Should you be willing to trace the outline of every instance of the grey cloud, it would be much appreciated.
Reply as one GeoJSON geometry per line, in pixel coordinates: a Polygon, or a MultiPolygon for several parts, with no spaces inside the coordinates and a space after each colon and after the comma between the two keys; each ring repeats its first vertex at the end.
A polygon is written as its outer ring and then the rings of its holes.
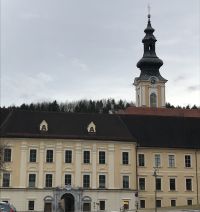
{"type": "MultiPolygon", "coordinates": [[[[34,0],[3,0],[2,5],[1,57],[2,65],[1,74],[4,78],[1,89],[1,103],[8,105],[13,103],[17,104],[28,101],[34,101],[53,98],[61,101],[83,98],[120,97],[134,102],[134,88],[130,85],[136,77],[140,74],[140,70],[136,68],[136,64],[143,54],[143,47],[142,40],[147,22],[147,0],[140,1],[126,0],[101,0],[97,1],[91,0],[78,0],[74,1],[62,0],[57,1],[51,0],[38,1],[34,0]]],[[[188,84],[192,86],[197,84],[197,66],[195,61],[199,61],[196,51],[199,40],[199,30],[196,34],[200,22],[191,20],[198,19],[199,9],[197,0],[173,0],[173,7],[166,1],[154,0],[152,4],[152,25],[155,29],[155,35],[157,39],[156,49],[158,57],[164,60],[164,64],[160,71],[163,76],[169,80],[166,86],[167,91],[174,90],[174,82],[185,82],[189,80],[188,84]]],[[[182,96],[176,104],[182,104],[188,95],[184,86],[182,96]]],[[[198,104],[192,102],[186,104],[198,104]]]]}
{"type": "Polygon", "coordinates": [[[187,79],[186,76],[183,76],[181,75],[177,77],[174,79],[174,82],[181,82],[187,79]]]}
{"type": "Polygon", "coordinates": [[[189,86],[187,87],[187,91],[191,92],[194,91],[199,91],[200,93],[200,83],[199,85],[189,86]]]}

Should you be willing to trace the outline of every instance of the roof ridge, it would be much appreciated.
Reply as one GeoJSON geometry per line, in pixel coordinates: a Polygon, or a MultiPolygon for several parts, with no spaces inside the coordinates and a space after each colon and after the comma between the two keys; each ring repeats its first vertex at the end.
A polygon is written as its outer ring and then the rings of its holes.
{"type": "Polygon", "coordinates": [[[32,113],[41,113],[56,114],[65,114],[78,115],[76,114],[80,115],[78,114],[83,115],[90,115],[101,116],[99,115],[103,116],[101,115],[105,116],[109,116],[109,117],[114,115],[118,115],[116,114],[101,113],[89,112],[76,112],[60,111],[41,111],[37,110],[33,111],[34,110],[30,111],[32,110],[23,110],[19,109],[21,110],[14,110],[17,112],[21,112],[25,113],[23,112],[32,113]]]}

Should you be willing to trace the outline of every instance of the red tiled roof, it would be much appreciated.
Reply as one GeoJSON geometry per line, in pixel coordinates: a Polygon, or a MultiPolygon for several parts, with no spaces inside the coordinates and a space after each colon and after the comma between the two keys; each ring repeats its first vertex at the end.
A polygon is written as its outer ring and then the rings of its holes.
{"type": "Polygon", "coordinates": [[[144,115],[150,115],[167,116],[173,116],[190,117],[200,117],[200,109],[188,109],[166,108],[155,108],[137,107],[129,107],[124,110],[119,111],[118,113],[121,114],[144,115]]]}

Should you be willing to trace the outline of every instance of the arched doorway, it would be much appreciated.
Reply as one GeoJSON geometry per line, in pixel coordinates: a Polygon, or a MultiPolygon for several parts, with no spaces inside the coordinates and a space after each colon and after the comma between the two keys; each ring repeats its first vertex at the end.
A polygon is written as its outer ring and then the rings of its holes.
{"type": "Polygon", "coordinates": [[[61,200],[64,200],[64,206],[63,204],[64,208],[64,211],[67,212],[75,212],[75,203],[74,196],[70,193],[65,193],[61,198],[61,200]]]}
{"type": "Polygon", "coordinates": [[[53,202],[53,197],[49,196],[46,196],[44,199],[44,212],[52,212],[53,208],[52,206],[53,202]]]}
{"type": "Polygon", "coordinates": [[[87,211],[87,212],[91,211],[91,204],[92,200],[91,197],[87,196],[84,196],[82,199],[82,209],[83,211],[87,211]]]}

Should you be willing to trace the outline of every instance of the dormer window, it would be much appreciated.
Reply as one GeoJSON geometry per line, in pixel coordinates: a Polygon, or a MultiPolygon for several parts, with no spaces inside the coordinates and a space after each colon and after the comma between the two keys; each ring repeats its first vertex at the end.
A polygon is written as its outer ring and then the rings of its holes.
{"type": "Polygon", "coordinates": [[[96,125],[92,122],[90,122],[87,128],[88,133],[96,133],[96,125]]]}
{"type": "Polygon", "coordinates": [[[46,121],[44,119],[40,124],[40,131],[43,132],[47,132],[48,130],[48,125],[46,121]]]}

